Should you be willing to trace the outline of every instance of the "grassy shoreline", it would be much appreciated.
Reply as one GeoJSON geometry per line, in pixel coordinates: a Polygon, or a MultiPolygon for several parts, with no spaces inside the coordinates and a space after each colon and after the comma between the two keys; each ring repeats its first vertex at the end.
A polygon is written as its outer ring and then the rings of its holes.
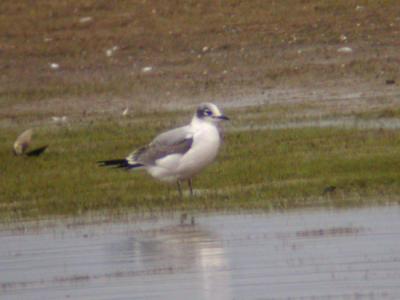
{"type": "MultiPolygon", "coordinates": [[[[235,131],[242,123],[240,116],[247,113],[241,109],[228,112],[235,121],[226,128],[223,148],[216,162],[195,179],[196,196],[191,200],[188,196],[181,202],[174,187],[157,182],[144,172],[129,172],[98,168],[95,161],[117,157],[123,157],[136,147],[148,142],[158,132],[179,124],[182,120],[169,121],[177,114],[172,112],[147,116],[139,122],[98,121],[92,124],[37,128],[35,145],[50,143],[48,151],[42,157],[32,158],[12,157],[11,146],[17,131],[8,131],[1,137],[0,158],[2,162],[0,188],[1,219],[39,218],[48,215],[74,215],[103,209],[118,210],[131,209],[138,212],[189,210],[228,210],[255,209],[266,210],[310,206],[347,206],[394,202],[399,203],[400,185],[400,175],[397,168],[400,163],[400,135],[396,130],[384,129],[322,128],[315,127],[235,131]],[[336,186],[335,192],[322,195],[323,190],[329,186],[336,186]]],[[[260,114],[256,114],[259,123],[260,114]]]]}

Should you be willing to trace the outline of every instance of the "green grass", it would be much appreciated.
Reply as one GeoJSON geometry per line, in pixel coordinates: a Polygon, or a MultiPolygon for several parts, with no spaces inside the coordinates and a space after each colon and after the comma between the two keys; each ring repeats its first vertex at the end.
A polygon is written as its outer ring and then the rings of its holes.
{"type": "MultiPolygon", "coordinates": [[[[91,125],[67,127],[52,127],[37,129],[35,139],[37,146],[48,143],[50,147],[43,156],[36,158],[14,157],[11,152],[11,145],[17,133],[16,129],[10,130],[0,137],[0,159],[2,163],[0,187],[1,194],[0,201],[2,220],[49,215],[77,214],[95,210],[109,209],[115,211],[131,208],[139,212],[188,209],[214,210],[261,209],[280,209],[313,205],[326,205],[343,206],[397,201],[400,190],[400,175],[398,168],[400,161],[400,142],[398,132],[389,130],[363,130],[324,128],[311,128],[234,132],[235,125],[226,133],[223,147],[216,163],[203,172],[194,182],[198,194],[192,199],[187,197],[181,202],[174,187],[157,182],[144,172],[128,172],[97,167],[96,161],[106,159],[123,157],[132,150],[148,141],[160,130],[171,127],[172,123],[166,121],[176,113],[165,113],[159,122],[155,122],[155,115],[150,114],[137,122],[98,121],[91,125]],[[329,184],[338,187],[333,194],[322,196],[322,192],[329,184]]],[[[234,120],[238,115],[231,111],[234,120]]]]}

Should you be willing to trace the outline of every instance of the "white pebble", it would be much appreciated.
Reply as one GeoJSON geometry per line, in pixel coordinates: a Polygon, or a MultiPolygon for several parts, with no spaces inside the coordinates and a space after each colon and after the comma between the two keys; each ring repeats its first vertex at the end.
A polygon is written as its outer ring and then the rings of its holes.
{"type": "Polygon", "coordinates": [[[106,50],[106,56],[111,57],[114,53],[116,51],[119,49],[118,46],[114,46],[111,48],[106,50]]]}
{"type": "Polygon", "coordinates": [[[50,68],[55,70],[58,69],[59,69],[60,65],[57,63],[50,63],[50,68]]]}
{"type": "Polygon", "coordinates": [[[56,116],[53,116],[52,119],[53,122],[58,123],[65,123],[67,121],[67,117],[65,116],[60,117],[56,116]]]}
{"type": "Polygon", "coordinates": [[[153,69],[153,67],[149,66],[144,67],[142,68],[142,72],[146,73],[152,71],[153,69]]]}
{"type": "Polygon", "coordinates": [[[92,21],[93,19],[92,17],[88,16],[80,18],[79,22],[82,23],[87,23],[92,21]]]}
{"type": "Polygon", "coordinates": [[[337,48],[337,52],[342,53],[349,53],[353,52],[352,48],[348,47],[342,47],[338,49],[337,48]]]}

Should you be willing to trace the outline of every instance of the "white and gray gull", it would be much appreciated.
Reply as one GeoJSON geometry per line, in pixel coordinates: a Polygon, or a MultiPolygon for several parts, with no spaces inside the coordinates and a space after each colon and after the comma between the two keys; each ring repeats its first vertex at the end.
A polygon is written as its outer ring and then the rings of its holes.
{"type": "Polygon", "coordinates": [[[153,141],[146,146],[140,148],[132,153],[124,159],[119,159],[99,161],[100,166],[107,166],[127,169],[144,168],[150,175],[159,180],[167,182],[177,182],[179,192],[182,197],[181,182],[187,180],[190,190],[191,195],[193,194],[192,183],[192,178],[214,161],[216,157],[221,144],[221,138],[219,130],[218,123],[223,120],[229,120],[229,118],[222,114],[219,108],[214,103],[203,103],[198,108],[191,121],[188,125],[167,131],[155,137],[153,141]]]}

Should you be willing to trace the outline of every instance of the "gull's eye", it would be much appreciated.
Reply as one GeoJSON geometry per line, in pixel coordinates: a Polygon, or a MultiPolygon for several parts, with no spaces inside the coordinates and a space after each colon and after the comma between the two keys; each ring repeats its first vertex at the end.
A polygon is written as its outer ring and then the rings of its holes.
{"type": "Polygon", "coordinates": [[[212,117],[213,115],[213,111],[209,108],[205,106],[201,106],[203,107],[199,107],[199,109],[197,111],[197,117],[200,118],[212,117]]]}
{"type": "Polygon", "coordinates": [[[212,112],[208,109],[204,109],[204,115],[209,116],[213,115],[212,114],[212,112]]]}

